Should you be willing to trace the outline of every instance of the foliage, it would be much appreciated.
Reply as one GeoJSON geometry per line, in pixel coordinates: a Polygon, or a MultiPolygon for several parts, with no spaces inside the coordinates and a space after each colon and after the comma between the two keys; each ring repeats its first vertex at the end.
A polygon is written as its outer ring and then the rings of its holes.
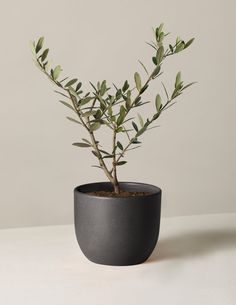
{"type": "Polygon", "coordinates": [[[120,192],[117,176],[117,167],[126,164],[125,156],[128,151],[139,148],[141,143],[139,138],[150,129],[153,128],[153,124],[165,110],[172,106],[176,103],[176,98],[182,94],[184,90],[194,83],[184,84],[181,76],[181,72],[178,72],[175,78],[174,88],[170,94],[162,82],[163,89],[165,94],[162,98],[159,92],[153,101],[154,107],[154,114],[149,118],[144,118],[138,113],[138,124],[130,114],[133,110],[148,103],[144,97],[144,93],[148,88],[151,81],[161,76],[164,61],[171,56],[180,53],[192,44],[193,38],[186,42],[177,37],[175,43],[164,46],[164,40],[169,33],[165,33],[162,24],[154,30],[155,41],[147,44],[154,49],[154,55],[152,59],[154,67],[152,72],[150,73],[143,63],[139,61],[147,75],[146,81],[138,72],[134,73],[134,86],[132,89],[127,79],[120,88],[113,84],[114,89],[110,87],[104,79],[96,84],[91,83],[92,92],[83,92],[82,83],[76,78],[72,79],[68,78],[60,79],[62,70],[61,66],[51,67],[48,60],[49,48],[43,48],[44,42],[44,37],[39,38],[37,42],[32,42],[32,50],[36,64],[47,77],[60,89],[56,92],[64,98],[60,102],[71,110],[76,117],[67,117],[70,121],[83,126],[88,131],[89,139],[84,139],[72,145],[82,148],[89,148],[98,161],[98,165],[95,165],[103,170],[109,180],[113,184],[115,193],[120,192]],[[111,151],[103,150],[101,145],[97,138],[97,131],[101,128],[107,127],[112,133],[112,147],[111,151]],[[125,134],[127,138],[126,144],[119,139],[121,134],[125,134]],[[106,160],[112,159],[112,165],[110,170],[106,160]]]}

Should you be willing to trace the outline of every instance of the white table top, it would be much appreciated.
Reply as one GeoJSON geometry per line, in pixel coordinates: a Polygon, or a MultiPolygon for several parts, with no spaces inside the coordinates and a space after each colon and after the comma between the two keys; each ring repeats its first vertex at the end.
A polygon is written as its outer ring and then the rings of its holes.
{"type": "Polygon", "coordinates": [[[149,260],[141,265],[125,267],[115,267],[99,265],[89,262],[82,254],[75,238],[73,226],[69,225],[0,230],[0,305],[124,305],[150,305],[154,304],[167,305],[236,305],[236,214],[210,215],[167,218],[162,219],[160,239],[157,248],[149,260]]]}

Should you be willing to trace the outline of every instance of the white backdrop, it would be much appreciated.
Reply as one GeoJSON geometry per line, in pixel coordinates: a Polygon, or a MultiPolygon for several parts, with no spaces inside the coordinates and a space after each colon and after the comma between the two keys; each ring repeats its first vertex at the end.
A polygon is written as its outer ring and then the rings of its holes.
{"type": "MultiPolygon", "coordinates": [[[[197,1],[189,0],[169,1],[135,0],[125,1],[103,0],[99,1],[51,0],[31,1],[2,1],[0,14],[1,54],[0,60],[1,70],[1,94],[0,131],[1,154],[0,165],[1,200],[0,205],[0,228],[20,226],[72,223],[73,219],[73,187],[82,183],[106,180],[102,172],[89,166],[95,161],[88,151],[74,147],[70,144],[84,136],[84,131],[66,120],[67,110],[57,102],[58,98],[51,83],[37,70],[32,61],[28,41],[44,35],[55,64],[61,64],[66,75],[77,77],[88,87],[88,81],[106,80],[120,84],[126,79],[132,81],[134,71],[142,71],[137,61],[140,59],[149,66],[152,51],[144,42],[152,39],[152,27],[164,22],[168,31],[172,32],[174,39],[178,34],[184,39],[196,37],[194,45],[183,53],[170,59],[165,65],[163,78],[171,89],[175,75],[180,69],[185,80],[199,82],[182,96],[178,104],[163,115],[159,122],[161,127],[150,132],[143,138],[143,146],[139,151],[131,152],[128,157],[128,164],[121,168],[119,175],[120,180],[146,182],[160,186],[163,190],[163,215],[168,216],[204,213],[235,212],[235,180],[236,176],[235,153],[235,112],[236,108],[235,95],[235,55],[236,43],[234,38],[236,25],[235,12],[235,1],[197,1]]],[[[154,97],[161,88],[159,83],[153,83],[150,90],[150,97],[154,97]]],[[[149,107],[144,113],[151,112],[149,107]]],[[[106,143],[105,135],[101,134],[106,143]]]]}

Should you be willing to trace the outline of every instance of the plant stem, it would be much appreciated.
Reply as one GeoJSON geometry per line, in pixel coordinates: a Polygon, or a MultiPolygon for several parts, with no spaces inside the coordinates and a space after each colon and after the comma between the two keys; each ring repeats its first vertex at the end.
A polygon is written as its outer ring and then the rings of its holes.
{"type": "Polygon", "coordinates": [[[116,129],[114,126],[113,133],[113,161],[112,163],[113,167],[112,172],[113,170],[113,185],[114,191],[117,195],[118,194],[120,193],[120,189],[119,184],[117,177],[117,173],[116,168],[117,164],[115,151],[116,143],[116,129]]]}

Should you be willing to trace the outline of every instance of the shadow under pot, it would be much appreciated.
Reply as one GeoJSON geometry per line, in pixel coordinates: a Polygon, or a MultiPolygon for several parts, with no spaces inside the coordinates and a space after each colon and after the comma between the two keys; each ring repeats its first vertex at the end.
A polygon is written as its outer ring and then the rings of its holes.
{"type": "Polygon", "coordinates": [[[118,266],[133,265],[142,263],[148,259],[155,247],[158,239],[159,233],[161,209],[161,189],[155,186],[143,183],[121,182],[120,186],[123,191],[132,192],[145,192],[146,194],[142,196],[118,197],[101,197],[90,193],[96,192],[112,190],[112,185],[108,182],[101,182],[82,185],[75,188],[74,193],[74,214],[75,230],[78,243],[83,253],[90,261],[100,264],[118,266]]]}

